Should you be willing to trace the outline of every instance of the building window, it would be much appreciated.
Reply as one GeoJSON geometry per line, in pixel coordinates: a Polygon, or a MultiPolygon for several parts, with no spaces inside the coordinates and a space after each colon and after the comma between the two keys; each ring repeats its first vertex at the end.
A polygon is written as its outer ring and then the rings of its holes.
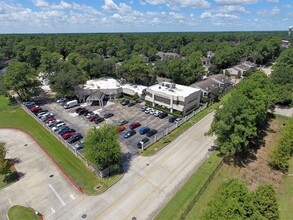
{"type": "Polygon", "coordinates": [[[194,101],[199,97],[196,96],[194,97],[190,100],[189,100],[187,104],[189,104],[194,101]]]}
{"type": "Polygon", "coordinates": [[[160,101],[158,102],[164,103],[170,105],[170,99],[162,97],[155,95],[154,96],[154,100],[156,101],[160,101]]]}
{"type": "Polygon", "coordinates": [[[145,92],[146,95],[152,97],[152,93],[148,92],[145,92]]]}

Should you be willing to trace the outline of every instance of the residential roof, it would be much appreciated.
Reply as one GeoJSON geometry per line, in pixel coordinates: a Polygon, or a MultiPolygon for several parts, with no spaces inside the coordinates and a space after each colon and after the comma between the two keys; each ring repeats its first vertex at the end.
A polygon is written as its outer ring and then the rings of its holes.
{"type": "Polygon", "coordinates": [[[207,80],[200,81],[195,83],[191,85],[190,86],[194,88],[200,88],[204,90],[209,91],[213,88],[216,87],[218,87],[216,82],[210,78],[205,79],[207,80]]]}
{"type": "Polygon", "coordinates": [[[200,89],[187,86],[177,84],[173,83],[165,82],[161,82],[163,83],[152,85],[154,86],[150,86],[149,89],[154,91],[164,93],[168,95],[186,97],[195,92],[201,91],[200,90],[200,89]]]}
{"type": "Polygon", "coordinates": [[[210,78],[223,83],[226,84],[224,83],[229,83],[230,82],[230,78],[223,74],[218,74],[210,76],[210,78]]]}
{"type": "Polygon", "coordinates": [[[162,52],[160,51],[155,54],[161,58],[166,57],[170,57],[175,58],[180,57],[180,55],[176,53],[170,52],[162,52]]]}

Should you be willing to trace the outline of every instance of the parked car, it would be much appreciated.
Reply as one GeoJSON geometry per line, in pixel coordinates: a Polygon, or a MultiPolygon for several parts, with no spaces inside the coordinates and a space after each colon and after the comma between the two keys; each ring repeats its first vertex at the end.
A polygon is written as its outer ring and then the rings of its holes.
{"type": "Polygon", "coordinates": [[[55,132],[56,133],[57,133],[67,127],[69,126],[63,125],[62,126],[56,129],[55,132]]]}
{"type": "Polygon", "coordinates": [[[129,104],[131,102],[129,100],[125,99],[123,100],[119,103],[123,106],[125,106],[129,104]]]}
{"type": "Polygon", "coordinates": [[[65,109],[71,108],[76,106],[79,105],[79,104],[77,100],[73,100],[66,102],[66,104],[64,106],[65,109]]]}
{"type": "Polygon", "coordinates": [[[61,127],[61,126],[65,126],[65,123],[63,122],[61,123],[59,123],[55,125],[52,129],[52,131],[57,132],[57,129],[61,127]]]}
{"type": "Polygon", "coordinates": [[[102,117],[96,117],[98,118],[94,119],[94,123],[98,124],[104,121],[105,119],[102,117]]]}
{"type": "Polygon", "coordinates": [[[42,110],[42,111],[37,113],[36,116],[39,118],[49,112],[47,111],[49,110],[42,110]]]}
{"type": "Polygon", "coordinates": [[[58,98],[56,102],[59,103],[63,103],[67,101],[67,99],[65,98],[60,98],[59,100],[58,98]]]}
{"type": "Polygon", "coordinates": [[[149,114],[152,115],[154,115],[156,111],[157,110],[151,109],[153,110],[150,110],[149,114]]]}
{"type": "Polygon", "coordinates": [[[150,108],[147,108],[145,111],[146,114],[148,114],[154,109],[150,108]]]}
{"type": "Polygon", "coordinates": [[[76,109],[75,108],[75,113],[80,113],[78,112],[82,110],[86,108],[80,107],[76,109]]]}
{"type": "Polygon", "coordinates": [[[100,117],[98,115],[94,115],[90,117],[87,119],[91,122],[93,121],[98,117],[100,117]]]}
{"type": "Polygon", "coordinates": [[[82,114],[90,112],[86,109],[85,108],[81,109],[79,112],[78,110],[78,115],[84,115],[82,114]]]}
{"type": "Polygon", "coordinates": [[[38,106],[37,106],[30,108],[31,113],[32,112],[36,112],[40,110],[42,110],[42,108],[38,106]]]}
{"type": "Polygon", "coordinates": [[[44,121],[48,118],[53,117],[55,116],[53,114],[48,112],[48,113],[45,114],[41,116],[41,120],[44,121]]]}
{"type": "Polygon", "coordinates": [[[168,114],[164,112],[163,112],[158,116],[161,120],[162,119],[168,116],[168,114]]]}
{"type": "Polygon", "coordinates": [[[178,118],[174,121],[178,122],[182,120],[182,118],[178,118]]]}
{"type": "Polygon", "coordinates": [[[75,133],[74,135],[70,137],[67,141],[70,145],[71,144],[77,141],[78,141],[84,137],[79,133],[75,133]]]}
{"type": "Polygon", "coordinates": [[[82,140],[77,141],[75,145],[74,146],[75,149],[78,150],[82,149],[83,148],[84,140],[85,139],[80,139],[82,140]]]}
{"type": "Polygon", "coordinates": [[[159,111],[157,110],[154,114],[155,117],[158,117],[162,112],[163,111],[159,111]]]}
{"type": "Polygon", "coordinates": [[[133,130],[134,129],[142,125],[138,122],[134,122],[129,125],[129,129],[133,130]]]}
{"type": "Polygon", "coordinates": [[[150,137],[154,135],[158,132],[156,129],[153,129],[149,130],[146,134],[147,137],[150,137]]]}
{"type": "Polygon", "coordinates": [[[141,111],[145,112],[144,111],[148,108],[147,106],[143,106],[141,109],[141,111]]]}
{"type": "Polygon", "coordinates": [[[120,126],[123,125],[127,124],[129,122],[126,120],[121,120],[119,123],[120,126]]]}
{"type": "Polygon", "coordinates": [[[50,121],[48,124],[49,127],[53,127],[57,124],[63,122],[59,120],[54,120],[56,121],[50,121]]]}
{"type": "Polygon", "coordinates": [[[93,116],[98,115],[91,111],[87,113],[89,114],[86,115],[86,118],[89,118],[93,116]]]}
{"type": "Polygon", "coordinates": [[[84,113],[83,114],[85,117],[89,112],[90,114],[90,111],[86,109],[84,113]]]}
{"type": "Polygon", "coordinates": [[[104,116],[104,118],[109,118],[113,116],[114,116],[114,114],[110,112],[106,113],[102,116],[104,116]]]}
{"type": "Polygon", "coordinates": [[[172,123],[176,121],[177,117],[173,117],[173,116],[169,118],[169,122],[172,123]]]}
{"type": "Polygon", "coordinates": [[[75,131],[71,131],[73,132],[64,133],[66,134],[62,135],[62,138],[65,140],[69,139],[69,138],[75,134],[75,131]]]}
{"type": "Polygon", "coordinates": [[[75,130],[66,126],[66,127],[59,131],[58,134],[61,136],[67,133],[75,132],[75,130]]]}
{"type": "Polygon", "coordinates": [[[136,103],[134,102],[129,102],[127,106],[130,107],[134,106],[136,103]]]}
{"type": "Polygon", "coordinates": [[[118,125],[117,130],[119,133],[125,130],[127,128],[123,125],[120,126],[119,127],[118,125]]]}
{"type": "Polygon", "coordinates": [[[47,118],[45,121],[44,119],[44,123],[46,123],[46,124],[50,121],[55,121],[57,119],[53,117],[51,117],[47,118]]]}
{"type": "Polygon", "coordinates": [[[125,131],[124,138],[128,138],[136,134],[136,131],[134,130],[130,130],[126,132],[125,131]]]}
{"type": "Polygon", "coordinates": [[[34,102],[23,102],[22,104],[26,107],[34,105],[36,105],[36,103],[34,102]]]}
{"type": "Polygon", "coordinates": [[[146,137],[144,138],[140,141],[137,143],[137,147],[139,148],[143,148],[141,147],[149,141],[149,138],[146,137]]]}
{"type": "Polygon", "coordinates": [[[146,134],[149,130],[150,132],[150,128],[148,127],[143,127],[139,129],[139,133],[142,135],[146,134]]]}

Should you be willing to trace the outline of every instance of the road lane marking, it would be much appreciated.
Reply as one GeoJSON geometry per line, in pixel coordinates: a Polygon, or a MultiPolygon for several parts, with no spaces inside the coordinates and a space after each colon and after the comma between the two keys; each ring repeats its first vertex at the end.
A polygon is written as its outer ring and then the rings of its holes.
{"type": "Polygon", "coordinates": [[[71,193],[70,195],[70,196],[72,199],[73,201],[75,198],[71,193]]]}
{"type": "Polygon", "coordinates": [[[64,207],[66,205],[62,198],[60,196],[56,191],[50,183],[49,186],[55,195],[59,200],[64,207]]]}
{"type": "Polygon", "coordinates": [[[51,207],[51,209],[52,213],[53,213],[57,212],[51,207]]]}

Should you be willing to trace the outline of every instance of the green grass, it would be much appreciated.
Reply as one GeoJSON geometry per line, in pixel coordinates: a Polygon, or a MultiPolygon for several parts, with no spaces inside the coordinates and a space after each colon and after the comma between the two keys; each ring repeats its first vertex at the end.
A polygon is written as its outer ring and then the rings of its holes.
{"type": "Polygon", "coordinates": [[[41,219],[41,217],[36,215],[35,214],[33,209],[17,205],[15,205],[9,209],[8,214],[9,220],[30,220],[41,219]]]}
{"type": "Polygon", "coordinates": [[[175,219],[179,219],[180,217],[193,199],[200,190],[207,180],[211,174],[215,169],[218,165],[222,159],[221,157],[217,156],[217,152],[213,152],[209,158],[205,161],[183,186],[176,194],[166,205],[161,211],[155,218],[157,220],[163,220],[167,219],[170,220],[175,219]]]}
{"type": "MultiPolygon", "coordinates": [[[[283,220],[292,219],[293,213],[292,205],[293,203],[293,176],[286,176],[283,183],[281,192],[277,193],[277,199],[279,207],[280,213],[280,219],[283,220]]],[[[291,174],[293,174],[293,158],[291,158],[291,159],[289,162],[289,169],[288,173],[291,174]]]]}
{"type": "Polygon", "coordinates": [[[0,127],[7,127],[18,128],[28,132],[39,142],[57,163],[65,172],[78,186],[82,188],[85,193],[90,194],[96,194],[100,193],[104,191],[118,181],[121,177],[121,175],[115,175],[105,179],[101,179],[86,167],[82,161],[75,157],[73,153],[69,150],[58,140],[43,127],[33,118],[29,115],[22,109],[20,107],[10,106],[8,104],[8,99],[0,95],[0,127]],[[97,191],[93,188],[98,185],[100,186],[99,190],[97,191]]]}

